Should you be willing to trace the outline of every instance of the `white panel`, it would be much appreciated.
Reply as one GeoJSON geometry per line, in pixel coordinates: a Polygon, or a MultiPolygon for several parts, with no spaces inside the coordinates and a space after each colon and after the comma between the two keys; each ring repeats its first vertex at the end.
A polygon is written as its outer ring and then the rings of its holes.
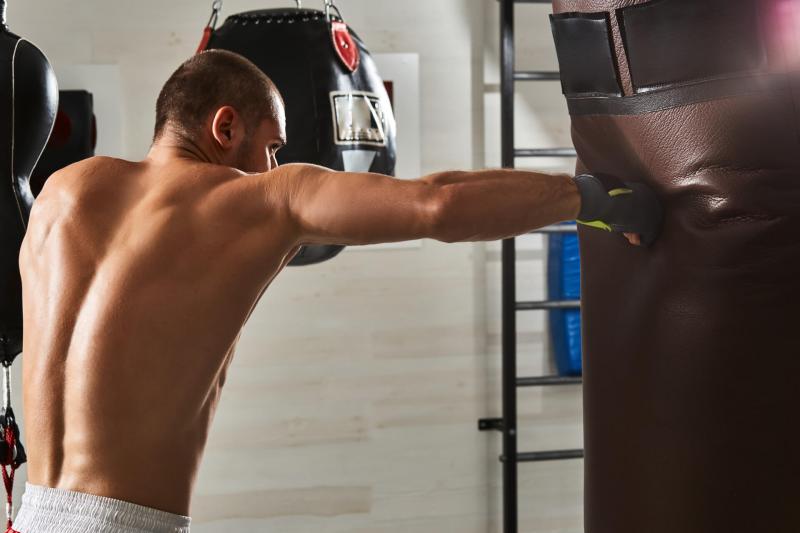
{"type": "Polygon", "coordinates": [[[369,172],[377,153],[373,150],[347,150],[342,153],[344,169],[347,172],[369,172]]]}

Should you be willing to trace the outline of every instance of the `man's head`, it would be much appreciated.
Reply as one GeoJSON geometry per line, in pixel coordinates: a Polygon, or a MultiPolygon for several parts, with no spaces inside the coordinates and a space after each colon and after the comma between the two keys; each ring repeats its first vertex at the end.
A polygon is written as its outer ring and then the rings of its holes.
{"type": "Polygon", "coordinates": [[[194,56],[181,65],[172,75],[162,89],[157,102],[154,142],[158,142],[168,133],[184,142],[213,152],[212,156],[215,161],[247,172],[264,172],[276,166],[275,153],[285,142],[285,113],[282,98],[272,81],[256,66],[240,55],[222,50],[210,50],[194,56]]]}

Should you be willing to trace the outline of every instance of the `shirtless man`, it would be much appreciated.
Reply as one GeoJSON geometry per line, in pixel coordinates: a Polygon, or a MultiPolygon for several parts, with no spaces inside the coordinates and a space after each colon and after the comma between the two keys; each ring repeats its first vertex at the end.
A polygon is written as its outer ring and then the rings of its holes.
{"type": "Polygon", "coordinates": [[[188,532],[191,493],[209,429],[240,332],[262,294],[302,244],[366,244],[429,238],[448,242],[497,240],[579,216],[633,233],[654,233],[658,204],[652,195],[634,185],[609,193],[605,180],[506,170],[440,173],[407,182],[375,174],[337,172],[310,165],[276,165],[276,152],[286,143],[283,102],[273,84],[252,63],[230,52],[211,51],[188,60],[167,82],[158,100],[155,139],[147,158],[139,163],[98,157],[70,166],[51,177],[34,206],[20,258],[24,298],[24,402],[29,461],[28,484],[15,528],[23,533],[104,532],[188,532]]]}

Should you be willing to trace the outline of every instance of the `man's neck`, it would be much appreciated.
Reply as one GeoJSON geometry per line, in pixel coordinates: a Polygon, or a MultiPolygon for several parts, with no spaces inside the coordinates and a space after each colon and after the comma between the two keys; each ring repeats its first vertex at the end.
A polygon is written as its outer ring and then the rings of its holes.
{"type": "Polygon", "coordinates": [[[209,150],[202,146],[202,143],[196,142],[172,131],[166,131],[154,141],[146,157],[147,160],[159,163],[165,163],[177,160],[184,160],[215,164],[221,164],[214,155],[212,150],[209,150]]]}

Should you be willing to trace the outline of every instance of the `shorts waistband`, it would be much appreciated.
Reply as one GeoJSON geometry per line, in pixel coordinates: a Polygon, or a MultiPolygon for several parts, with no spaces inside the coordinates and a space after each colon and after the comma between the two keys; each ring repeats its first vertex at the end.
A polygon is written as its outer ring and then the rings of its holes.
{"type": "Polygon", "coordinates": [[[96,522],[106,526],[164,533],[188,533],[191,520],[189,517],[178,515],[116,499],[73,491],[39,486],[26,483],[26,489],[22,499],[21,513],[41,515],[49,515],[60,520],[67,516],[89,517],[96,522]]]}

